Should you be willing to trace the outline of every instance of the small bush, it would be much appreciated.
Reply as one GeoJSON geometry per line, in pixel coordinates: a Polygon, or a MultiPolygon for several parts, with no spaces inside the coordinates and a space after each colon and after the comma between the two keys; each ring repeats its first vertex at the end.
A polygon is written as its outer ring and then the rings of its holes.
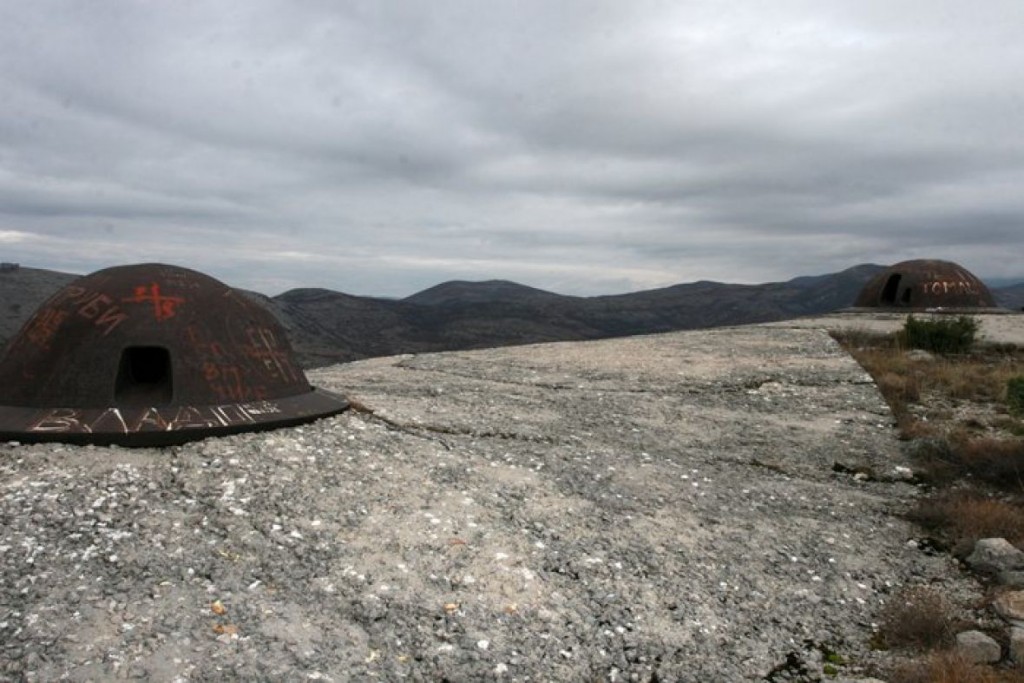
{"type": "Polygon", "coordinates": [[[998,537],[1005,538],[1015,544],[1024,543],[1024,509],[1010,502],[967,490],[945,491],[918,501],[916,506],[907,513],[907,518],[943,538],[954,548],[954,554],[965,554],[971,550],[978,539],[998,537]]]}
{"type": "Polygon", "coordinates": [[[931,486],[944,486],[962,478],[969,478],[1012,493],[1024,493],[1024,438],[1009,438],[973,437],[966,427],[961,426],[946,438],[921,438],[910,452],[915,464],[915,471],[922,482],[931,486]]]}
{"type": "Polygon", "coordinates": [[[1001,489],[1018,492],[1024,491],[1024,440],[1019,438],[1013,439],[979,438],[965,440],[954,445],[953,451],[967,474],[1001,489]]]}
{"type": "Polygon", "coordinates": [[[1022,369],[1019,362],[1014,360],[1006,361],[987,357],[959,358],[954,362],[939,363],[922,379],[927,383],[955,398],[979,401],[1001,402],[1006,394],[1009,379],[1019,374],[1022,369]]]}
{"type": "Polygon", "coordinates": [[[908,662],[898,667],[890,678],[891,683],[1019,683],[1024,682],[1024,675],[1016,671],[998,671],[990,667],[971,663],[952,652],[936,652],[924,658],[908,662]]]}
{"type": "Polygon", "coordinates": [[[1007,380],[1006,391],[1007,406],[1011,415],[1020,416],[1024,415],[1024,377],[1015,377],[1007,380]]]}
{"type": "Polygon", "coordinates": [[[950,642],[953,619],[953,612],[941,593],[934,589],[922,586],[903,588],[893,595],[883,610],[878,634],[887,647],[907,646],[922,648],[936,647],[950,642]]]}
{"type": "Polygon", "coordinates": [[[993,426],[999,429],[1018,437],[1024,437],[1024,423],[1018,418],[1005,416],[993,419],[993,426]]]}
{"type": "Polygon", "coordinates": [[[897,420],[898,434],[898,438],[906,441],[918,439],[935,439],[941,431],[941,425],[936,423],[921,420],[908,413],[898,414],[897,420]]]}
{"type": "Polygon", "coordinates": [[[936,487],[949,485],[964,475],[964,468],[948,440],[944,438],[930,438],[920,429],[911,431],[910,427],[921,423],[913,423],[908,427],[903,428],[909,437],[919,439],[912,444],[910,455],[914,462],[914,473],[921,482],[927,485],[936,487]]]}
{"type": "Polygon", "coordinates": [[[884,397],[892,403],[903,405],[918,402],[921,396],[919,383],[913,375],[899,373],[891,371],[885,371],[876,378],[876,383],[884,397]]]}
{"type": "Polygon", "coordinates": [[[901,344],[908,348],[922,349],[931,352],[945,354],[958,354],[968,352],[974,343],[978,327],[977,320],[968,316],[959,316],[955,318],[941,318],[929,320],[918,320],[912,315],[907,318],[903,329],[898,336],[901,344]]]}
{"type": "Polygon", "coordinates": [[[895,348],[897,344],[896,334],[891,333],[879,332],[861,328],[848,328],[850,329],[834,330],[830,331],[830,336],[846,349],[862,349],[895,348]]]}

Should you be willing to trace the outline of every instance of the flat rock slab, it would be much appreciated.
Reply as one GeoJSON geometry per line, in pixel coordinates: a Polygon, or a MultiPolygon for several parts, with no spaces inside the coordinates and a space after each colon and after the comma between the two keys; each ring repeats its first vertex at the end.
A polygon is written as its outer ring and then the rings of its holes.
{"type": "Polygon", "coordinates": [[[940,582],[951,595],[975,590],[947,558],[927,556],[907,543],[914,531],[891,512],[903,510],[917,493],[908,483],[863,481],[831,469],[836,459],[881,473],[906,464],[899,455],[888,410],[867,375],[820,329],[746,327],[635,338],[369,360],[312,372],[313,383],[344,393],[361,409],[300,428],[214,439],[173,449],[135,451],[50,445],[0,447],[0,678],[99,680],[128,676],[152,679],[413,680],[631,680],[754,680],[802,657],[820,679],[820,645],[852,662],[840,673],[853,677],[870,658],[871,629],[888,594],[909,580],[940,582]]]}

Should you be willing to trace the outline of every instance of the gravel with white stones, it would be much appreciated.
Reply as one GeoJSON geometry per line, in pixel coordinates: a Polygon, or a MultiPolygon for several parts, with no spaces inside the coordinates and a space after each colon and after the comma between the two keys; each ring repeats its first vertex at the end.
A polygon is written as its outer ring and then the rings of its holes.
{"type": "Polygon", "coordinates": [[[866,676],[879,656],[868,644],[885,598],[906,582],[940,583],[951,597],[971,598],[977,588],[946,556],[931,556],[915,546],[913,528],[896,516],[918,493],[906,479],[887,408],[864,372],[821,330],[755,326],[624,339],[368,360],[309,373],[314,383],[347,394],[360,409],[299,428],[213,439],[170,449],[85,448],[59,445],[0,445],[0,680],[349,680],[666,681],[823,680],[823,652],[839,653],[844,677],[866,676]]]}

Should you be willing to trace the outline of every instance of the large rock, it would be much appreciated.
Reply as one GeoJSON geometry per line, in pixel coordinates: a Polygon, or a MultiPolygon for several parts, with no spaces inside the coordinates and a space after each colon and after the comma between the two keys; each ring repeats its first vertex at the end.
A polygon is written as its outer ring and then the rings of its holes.
{"type": "Polygon", "coordinates": [[[1009,591],[998,596],[993,602],[993,606],[998,614],[1008,621],[1024,626],[1024,591],[1009,591]]]}
{"type": "Polygon", "coordinates": [[[1024,552],[1018,549],[1003,538],[990,538],[977,540],[973,553],[966,558],[967,564],[976,571],[995,573],[1024,569],[1024,552]]]}
{"type": "Polygon", "coordinates": [[[966,660],[973,663],[994,663],[999,661],[1001,657],[1001,648],[997,641],[981,631],[967,631],[956,635],[956,651],[966,660]]]}
{"type": "Polygon", "coordinates": [[[1010,588],[1024,588],[1024,570],[1011,570],[1007,571],[1002,571],[998,573],[997,580],[1000,585],[1010,588]]]}
{"type": "Polygon", "coordinates": [[[1018,627],[1012,627],[1010,631],[1010,649],[1009,653],[1012,661],[1019,665],[1024,663],[1024,628],[1018,627]]]}

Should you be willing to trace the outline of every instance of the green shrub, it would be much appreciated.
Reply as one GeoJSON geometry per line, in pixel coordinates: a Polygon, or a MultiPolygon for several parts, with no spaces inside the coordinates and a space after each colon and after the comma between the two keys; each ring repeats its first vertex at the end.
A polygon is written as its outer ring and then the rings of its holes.
{"type": "Polygon", "coordinates": [[[901,344],[907,348],[922,349],[931,352],[944,354],[965,353],[969,351],[975,340],[978,324],[976,320],[969,316],[959,316],[955,318],[942,318],[927,320],[920,320],[911,315],[907,319],[899,336],[901,344]]]}
{"type": "Polygon", "coordinates": [[[1024,415],[1024,377],[1015,377],[1008,380],[1007,385],[1007,405],[1010,413],[1016,416],[1020,416],[1024,415]]]}

